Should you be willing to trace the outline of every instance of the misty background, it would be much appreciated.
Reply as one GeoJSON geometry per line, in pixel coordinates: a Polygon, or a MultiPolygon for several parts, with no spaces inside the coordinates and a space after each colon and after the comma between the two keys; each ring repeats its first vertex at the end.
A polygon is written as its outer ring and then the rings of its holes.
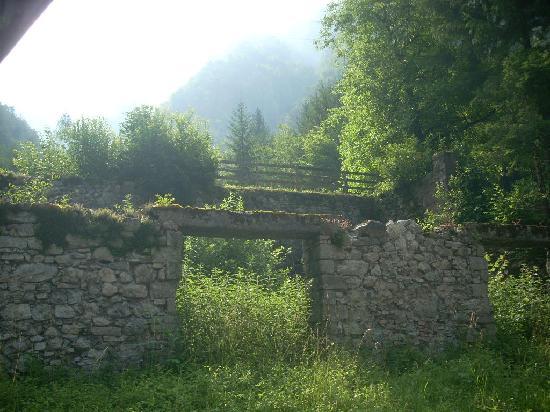
{"type": "Polygon", "coordinates": [[[286,2],[262,2],[261,6],[246,0],[234,2],[229,7],[221,2],[211,1],[201,5],[161,0],[153,9],[145,2],[92,2],[58,0],[51,5],[30,29],[8,57],[0,65],[0,97],[2,122],[0,126],[0,137],[9,149],[19,140],[35,140],[44,129],[54,129],[64,114],[74,118],[103,116],[116,131],[127,112],[142,104],[156,105],[179,112],[193,111],[207,123],[216,144],[224,143],[232,110],[242,101],[251,112],[260,108],[269,129],[274,130],[281,122],[292,123],[302,103],[320,81],[332,83],[339,73],[329,52],[318,50],[315,46],[326,1],[307,1],[300,5],[292,5],[292,15],[285,11],[286,2]]]}

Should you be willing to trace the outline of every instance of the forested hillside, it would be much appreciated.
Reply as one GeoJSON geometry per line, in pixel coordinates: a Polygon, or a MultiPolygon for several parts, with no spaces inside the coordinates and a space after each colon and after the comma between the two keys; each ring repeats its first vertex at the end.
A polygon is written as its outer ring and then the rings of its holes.
{"type": "Polygon", "coordinates": [[[28,125],[26,121],[16,115],[13,108],[0,103],[0,167],[9,167],[13,150],[20,142],[29,141],[38,142],[38,134],[28,125]]]}
{"type": "Polygon", "coordinates": [[[195,110],[199,116],[208,120],[215,141],[221,143],[227,136],[229,119],[234,108],[241,102],[252,110],[259,108],[263,113],[267,125],[272,131],[288,117],[292,115],[303,100],[313,89],[319,80],[322,71],[312,51],[296,50],[282,41],[272,38],[243,43],[224,58],[210,62],[184,86],[174,93],[169,102],[170,109],[180,111],[195,110]]]}
{"type": "Polygon", "coordinates": [[[543,1],[498,1],[484,0],[468,2],[435,0],[414,2],[345,0],[331,6],[325,18],[322,38],[325,46],[335,51],[345,62],[344,77],[337,87],[341,94],[341,107],[332,112],[328,126],[339,125],[338,148],[344,168],[364,172],[374,172],[383,177],[378,191],[398,190],[406,191],[430,169],[431,156],[439,150],[453,151],[459,156],[458,169],[446,195],[450,221],[482,220],[486,221],[537,223],[549,221],[550,163],[550,3],[543,1]]]}

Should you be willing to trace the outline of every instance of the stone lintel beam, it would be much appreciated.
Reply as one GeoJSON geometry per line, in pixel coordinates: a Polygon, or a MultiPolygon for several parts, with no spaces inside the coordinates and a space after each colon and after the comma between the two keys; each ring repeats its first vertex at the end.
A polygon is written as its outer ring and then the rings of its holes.
{"type": "Polygon", "coordinates": [[[550,227],[546,226],[499,224],[473,223],[466,223],[464,226],[465,231],[476,239],[485,246],[521,248],[524,247],[542,247],[546,248],[550,247],[550,227]]]}
{"type": "Polygon", "coordinates": [[[218,237],[247,238],[292,239],[308,239],[323,234],[333,234],[339,229],[337,223],[341,218],[328,215],[257,211],[251,212],[238,212],[222,210],[175,206],[166,207],[154,207],[150,209],[149,214],[166,228],[176,229],[187,235],[218,237]]]}

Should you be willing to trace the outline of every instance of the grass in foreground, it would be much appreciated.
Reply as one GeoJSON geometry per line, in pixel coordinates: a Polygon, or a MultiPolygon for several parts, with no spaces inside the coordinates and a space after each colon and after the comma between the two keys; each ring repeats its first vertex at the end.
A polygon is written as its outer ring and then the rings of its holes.
{"type": "Polygon", "coordinates": [[[232,411],[255,410],[338,411],[358,410],[407,411],[467,411],[476,410],[499,411],[550,411],[550,397],[548,345],[521,342],[509,343],[505,345],[468,348],[437,360],[423,359],[420,363],[404,353],[388,354],[382,362],[377,362],[336,349],[324,358],[319,357],[307,363],[267,363],[260,367],[244,363],[222,366],[187,364],[159,366],[119,373],[98,372],[90,375],[37,370],[17,379],[5,376],[0,379],[0,410],[57,411],[98,411],[117,410],[134,411],[215,410],[232,411]]]}

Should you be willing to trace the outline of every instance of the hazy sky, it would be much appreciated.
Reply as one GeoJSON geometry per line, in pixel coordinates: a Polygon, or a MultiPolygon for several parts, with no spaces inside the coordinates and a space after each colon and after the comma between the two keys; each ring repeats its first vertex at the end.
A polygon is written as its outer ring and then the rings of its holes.
{"type": "Polygon", "coordinates": [[[74,117],[100,115],[112,120],[119,118],[120,113],[140,104],[159,104],[165,102],[172,93],[202,67],[208,60],[221,56],[241,41],[250,37],[270,35],[283,35],[317,19],[329,0],[93,0],[54,0],[0,65],[0,102],[10,105],[35,128],[53,127],[64,112],[74,117]]]}

